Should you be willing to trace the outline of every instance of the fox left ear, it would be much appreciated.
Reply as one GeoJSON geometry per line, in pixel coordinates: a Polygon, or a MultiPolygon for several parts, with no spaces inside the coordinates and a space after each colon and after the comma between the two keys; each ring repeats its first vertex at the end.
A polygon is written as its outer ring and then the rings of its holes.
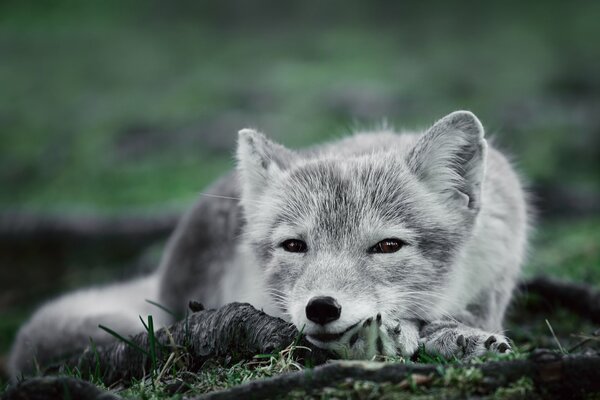
{"type": "Polygon", "coordinates": [[[468,111],[456,111],[446,116],[438,121],[420,137],[417,143],[408,155],[407,163],[415,175],[429,186],[432,190],[441,194],[446,194],[460,204],[474,210],[479,209],[481,198],[481,188],[485,172],[485,162],[487,149],[483,126],[475,115],[468,111]]]}
{"type": "Polygon", "coordinates": [[[263,134],[251,129],[244,129],[238,132],[239,137],[237,150],[238,170],[241,178],[242,186],[242,200],[254,200],[262,193],[272,177],[289,166],[296,156],[294,152],[266,138],[263,134]]]}

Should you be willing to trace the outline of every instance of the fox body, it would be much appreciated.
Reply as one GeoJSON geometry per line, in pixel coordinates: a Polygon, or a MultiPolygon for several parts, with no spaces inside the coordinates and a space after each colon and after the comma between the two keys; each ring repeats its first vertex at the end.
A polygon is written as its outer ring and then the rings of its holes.
{"type": "MultiPolygon", "coordinates": [[[[19,331],[11,357],[12,372],[31,370],[33,357],[44,362],[61,352],[85,346],[90,336],[100,343],[109,339],[89,321],[117,321],[124,334],[141,330],[136,315],[144,312],[139,299],[153,298],[171,310],[183,311],[191,298],[213,308],[232,301],[246,301],[266,312],[290,320],[313,343],[350,358],[369,358],[375,355],[412,355],[421,343],[427,350],[446,356],[470,358],[488,351],[504,352],[511,350],[507,339],[501,332],[503,318],[524,258],[527,239],[527,208],[523,189],[512,167],[500,153],[487,145],[481,123],[471,112],[459,111],[446,116],[422,133],[367,132],[306,150],[293,151],[271,141],[257,131],[243,130],[239,133],[237,170],[216,182],[185,215],[170,240],[158,270],[149,277],[121,287],[134,299],[119,306],[81,307],[82,297],[110,295],[118,288],[80,292],[46,305],[19,331]]],[[[117,293],[110,302],[120,301],[117,293]]]]}

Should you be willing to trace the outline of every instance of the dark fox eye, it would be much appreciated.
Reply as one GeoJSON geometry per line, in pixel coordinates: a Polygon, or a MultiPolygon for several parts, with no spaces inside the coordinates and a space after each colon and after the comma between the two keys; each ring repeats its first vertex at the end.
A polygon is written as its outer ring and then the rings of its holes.
{"type": "Polygon", "coordinates": [[[293,239],[288,239],[281,243],[281,247],[286,251],[295,253],[306,252],[307,248],[307,246],[305,242],[301,240],[293,239]]]}
{"type": "Polygon", "coordinates": [[[401,240],[397,239],[384,239],[369,249],[369,253],[393,253],[398,251],[404,244],[401,240]]]}

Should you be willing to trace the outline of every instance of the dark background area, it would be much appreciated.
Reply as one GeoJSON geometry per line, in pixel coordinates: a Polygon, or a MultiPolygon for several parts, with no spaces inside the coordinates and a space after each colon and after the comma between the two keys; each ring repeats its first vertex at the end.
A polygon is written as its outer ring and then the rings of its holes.
{"type": "Polygon", "coordinates": [[[155,267],[170,220],[188,207],[207,184],[232,167],[237,130],[254,126],[287,146],[298,147],[340,137],[354,130],[380,126],[384,121],[400,129],[422,129],[450,111],[469,108],[479,116],[495,144],[513,155],[514,162],[528,183],[538,215],[526,276],[542,273],[595,284],[600,283],[600,111],[600,1],[497,2],[275,1],[188,1],[63,1],[2,1],[0,7],[0,231],[0,354],[7,350],[16,329],[36,304],[60,291],[131,276],[155,267]],[[37,241],[27,236],[14,239],[14,215],[43,216],[80,220],[84,218],[159,217],[166,222],[162,233],[138,242],[126,236],[119,240],[72,235],[61,236],[52,232],[37,241]]]}

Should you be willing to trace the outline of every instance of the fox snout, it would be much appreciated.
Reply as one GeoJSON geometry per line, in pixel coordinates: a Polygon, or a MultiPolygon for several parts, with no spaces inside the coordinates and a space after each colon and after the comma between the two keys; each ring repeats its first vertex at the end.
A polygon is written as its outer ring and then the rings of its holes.
{"type": "Polygon", "coordinates": [[[305,309],[306,317],[313,322],[320,325],[325,325],[340,318],[342,307],[333,297],[327,296],[317,296],[310,299],[305,309]]]}

